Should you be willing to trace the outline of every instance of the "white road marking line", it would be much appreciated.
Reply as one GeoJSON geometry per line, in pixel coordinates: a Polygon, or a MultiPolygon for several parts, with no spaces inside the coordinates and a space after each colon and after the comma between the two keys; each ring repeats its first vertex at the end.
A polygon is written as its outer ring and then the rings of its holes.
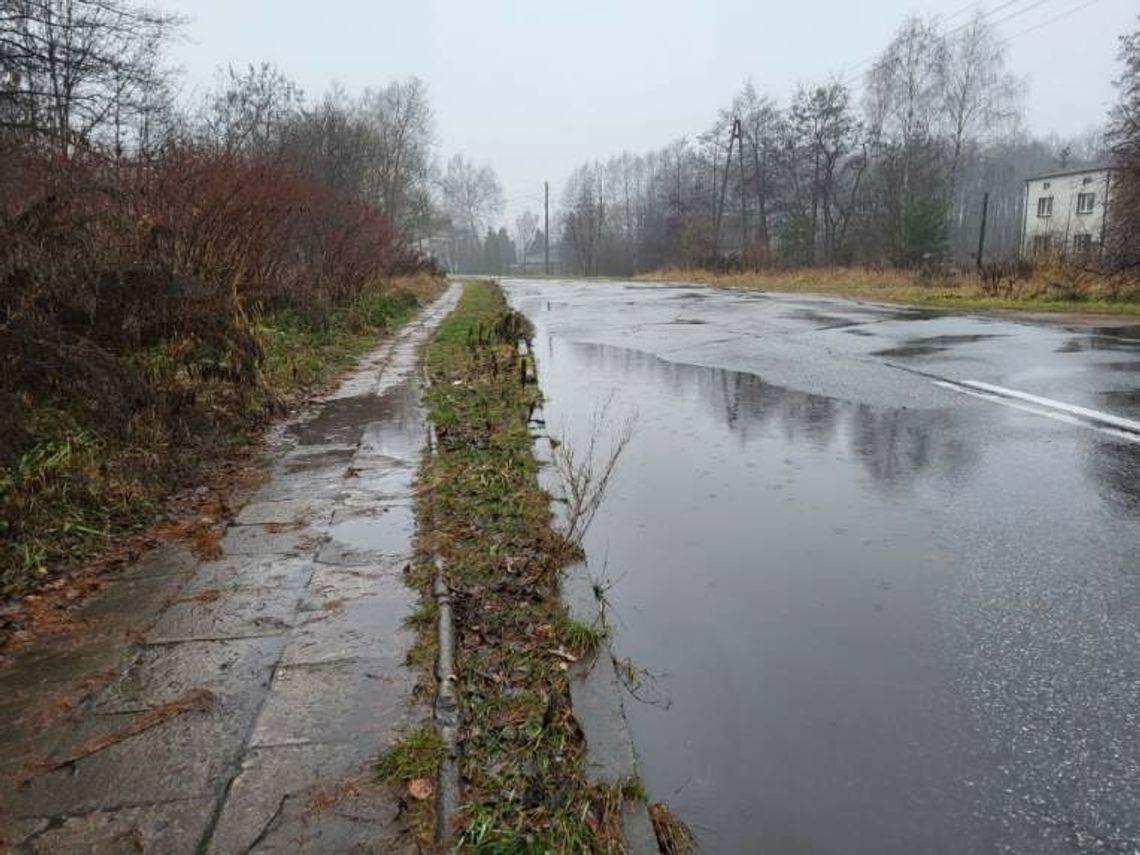
{"type": "Polygon", "coordinates": [[[978,390],[956,382],[935,380],[934,385],[976,398],[1058,421],[1067,424],[1094,430],[1106,435],[1140,444],[1140,433],[1116,429],[1102,424],[1096,424],[1065,412],[1037,407],[1000,395],[978,390]]]}
{"type": "Polygon", "coordinates": [[[1014,398],[1051,409],[1062,411],[1097,422],[1140,434],[1140,422],[1124,418],[1107,413],[1078,406],[1012,389],[978,381],[961,381],[962,385],[1001,396],[1014,398]]]}

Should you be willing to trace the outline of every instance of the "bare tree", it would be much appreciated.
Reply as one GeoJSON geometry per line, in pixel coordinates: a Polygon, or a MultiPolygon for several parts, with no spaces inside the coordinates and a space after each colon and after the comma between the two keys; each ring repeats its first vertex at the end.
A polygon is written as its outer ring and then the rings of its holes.
{"type": "Polygon", "coordinates": [[[167,74],[161,66],[161,50],[181,24],[181,19],[112,0],[7,0],[0,8],[0,99],[0,124],[6,136],[45,142],[57,154],[65,158],[102,137],[120,151],[128,144],[123,130],[133,125],[132,118],[148,105],[148,96],[161,87],[167,74]]]}
{"type": "Polygon", "coordinates": [[[531,210],[527,209],[515,219],[515,240],[518,254],[522,267],[522,272],[526,274],[526,256],[537,232],[539,221],[538,215],[531,210]]]}
{"type": "Polygon", "coordinates": [[[414,226],[424,227],[422,222],[417,223],[416,197],[423,192],[431,177],[431,150],[434,143],[433,114],[428,101],[426,84],[413,76],[405,81],[395,82],[379,90],[367,89],[361,99],[360,112],[374,132],[377,149],[373,163],[376,199],[393,223],[408,231],[414,226]]]}
{"type": "Polygon", "coordinates": [[[942,109],[951,148],[950,191],[953,196],[963,151],[971,143],[993,141],[1007,136],[1015,130],[1020,116],[1019,102],[1024,92],[1024,83],[1005,69],[1007,58],[1007,46],[979,10],[968,24],[949,39],[942,69],[942,109]]]}
{"type": "Polygon", "coordinates": [[[503,207],[502,189],[494,172],[489,165],[478,166],[460,154],[456,154],[448,162],[445,173],[439,182],[444,210],[451,223],[451,252],[453,265],[463,259],[472,259],[479,257],[480,236],[492,218],[499,214],[503,207]]]}
{"type": "Polygon", "coordinates": [[[1140,27],[1133,33],[1121,36],[1119,58],[1124,67],[1116,83],[1119,92],[1118,101],[1111,111],[1108,139],[1114,172],[1106,237],[1109,262],[1118,270],[1134,270],[1140,266],[1140,180],[1140,27]]]}

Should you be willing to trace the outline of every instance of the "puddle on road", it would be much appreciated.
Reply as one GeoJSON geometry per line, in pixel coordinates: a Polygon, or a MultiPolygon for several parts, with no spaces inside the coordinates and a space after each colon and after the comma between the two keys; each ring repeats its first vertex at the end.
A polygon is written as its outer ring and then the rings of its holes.
{"type": "Polygon", "coordinates": [[[1140,353],[1140,333],[1132,333],[1133,328],[1124,327],[1119,329],[1105,328],[1101,331],[1095,329],[1091,334],[1074,336],[1056,348],[1056,352],[1065,353],[1092,351],[1119,351],[1140,353]]]}
{"type": "Polygon", "coordinates": [[[909,339],[897,346],[872,352],[872,356],[893,357],[907,357],[931,355],[941,353],[963,344],[975,343],[1005,337],[1000,334],[973,334],[969,335],[943,335],[909,339]]]}
{"type": "MultiPolygon", "coordinates": [[[[1072,583],[1038,577],[1061,548],[1036,527],[1032,546],[998,526],[1009,508],[986,502],[1045,501],[1005,471],[996,478],[982,442],[988,410],[872,407],[775,386],[752,374],[671,362],[640,351],[571,341],[550,334],[538,316],[539,366],[551,434],[584,449],[597,412],[610,399],[603,424],[616,431],[630,413],[638,417],[632,438],[585,544],[593,572],[604,575],[617,655],[646,670],[643,684],[625,702],[649,790],[698,828],[704,852],[851,852],[1068,851],[1067,836],[1024,804],[1060,798],[1046,769],[1069,759],[1063,740],[1031,759],[1007,759],[1018,728],[1041,726],[1023,700],[1063,684],[1050,658],[1022,664],[1027,654],[1003,633],[1011,614],[1020,618],[1026,585],[1047,595],[1072,583]]],[[[1137,471],[1134,450],[1103,444],[1065,470],[1054,453],[1009,465],[1023,476],[1048,465],[1063,494],[1083,512],[1098,505],[1090,483],[1125,510],[1135,490],[1110,482],[1137,471]]],[[[1065,638],[1096,625],[1124,649],[1114,626],[1077,616],[1039,631],[1065,638]]],[[[930,346],[946,348],[996,335],[928,337],[930,346]]],[[[1053,701],[1060,716],[1116,715],[1053,701]]],[[[1119,553],[1105,552],[1097,571],[1118,579],[1119,553]]]]}

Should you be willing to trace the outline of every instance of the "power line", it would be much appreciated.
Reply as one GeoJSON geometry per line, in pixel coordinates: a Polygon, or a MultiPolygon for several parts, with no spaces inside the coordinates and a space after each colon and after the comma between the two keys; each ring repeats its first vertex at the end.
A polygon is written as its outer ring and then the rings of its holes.
{"type": "Polygon", "coordinates": [[[1008,44],[1009,41],[1032,32],[1043,27],[1061,20],[1098,2],[1100,0],[1086,0],[1088,1],[1048,19],[1023,30],[1003,40],[1008,44]]]}
{"type": "MultiPolygon", "coordinates": [[[[990,22],[991,26],[997,26],[1017,18],[1053,0],[1036,0],[1029,5],[995,21],[990,22]]],[[[991,9],[983,12],[976,18],[984,21],[999,13],[1026,0],[1005,0],[991,9]]],[[[881,54],[874,54],[859,62],[841,69],[838,76],[841,81],[846,75],[875,61],[881,54]]],[[[938,30],[947,22],[970,8],[981,6],[980,2],[961,7],[957,10],[944,21],[936,21],[933,25],[933,29],[938,30]]],[[[972,18],[941,34],[945,38],[950,38],[966,29],[974,23],[976,19],[972,18]]],[[[1090,5],[1098,0],[1089,0],[1090,5]]],[[[1043,22],[1042,26],[1050,22],[1043,22]]]]}
{"type": "Polygon", "coordinates": [[[995,27],[1014,19],[1046,3],[1051,2],[1051,0],[1038,0],[1029,6],[997,21],[991,24],[995,27]]]}

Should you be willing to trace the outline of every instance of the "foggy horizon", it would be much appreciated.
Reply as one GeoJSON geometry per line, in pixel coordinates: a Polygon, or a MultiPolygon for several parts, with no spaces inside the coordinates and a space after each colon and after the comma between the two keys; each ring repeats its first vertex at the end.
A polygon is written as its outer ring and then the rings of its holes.
{"type": "Polygon", "coordinates": [[[237,5],[214,0],[174,1],[161,6],[189,17],[183,41],[174,45],[173,60],[185,71],[183,95],[190,101],[212,88],[219,70],[271,62],[314,100],[335,83],[351,94],[413,76],[426,82],[434,113],[438,161],[459,152],[496,170],[504,190],[504,223],[527,207],[541,212],[543,180],[549,181],[553,208],[573,167],[627,151],[640,154],[702,132],[745,82],[785,104],[797,87],[840,77],[858,92],[873,58],[885,48],[907,15],[936,19],[946,34],[979,11],[1008,43],[1008,68],[1026,82],[1022,130],[1033,136],[1081,137],[1102,127],[1115,94],[1117,39],[1134,24],[1136,10],[1130,0],[998,0],[963,4],[957,0],[877,3],[871,8],[835,3],[773,9],[734,0],[695,10],[679,3],[582,4],[575,8],[538,8],[504,0],[474,7],[439,2],[367,5],[344,0],[323,4],[319,19],[294,4],[269,4],[263,0],[237,5]],[[386,38],[386,33],[419,33],[423,38],[386,38]]]}

